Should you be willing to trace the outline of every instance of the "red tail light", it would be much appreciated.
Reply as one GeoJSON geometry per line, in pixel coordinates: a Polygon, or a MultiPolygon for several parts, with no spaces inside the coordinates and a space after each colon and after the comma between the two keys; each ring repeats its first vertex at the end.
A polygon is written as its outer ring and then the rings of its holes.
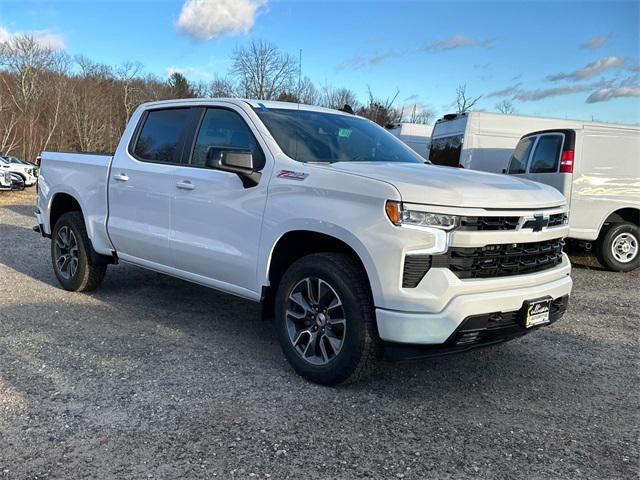
{"type": "Polygon", "coordinates": [[[574,159],[574,150],[566,150],[561,153],[560,169],[560,173],[573,173],[574,159]]]}

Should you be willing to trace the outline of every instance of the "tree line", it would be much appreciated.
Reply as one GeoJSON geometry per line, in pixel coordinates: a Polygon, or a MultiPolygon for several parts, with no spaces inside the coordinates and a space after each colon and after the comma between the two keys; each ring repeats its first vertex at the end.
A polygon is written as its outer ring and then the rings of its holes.
{"type": "MultiPolygon", "coordinates": [[[[96,151],[113,152],[131,114],[138,105],[144,102],[166,99],[197,97],[236,97],[289,101],[340,109],[347,105],[356,113],[370,119],[383,126],[400,121],[431,123],[436,115],[432,110],[412,108],[409,112],[395,105],[399,92],[389,98],[378,98],[369,88],[366,100],[360,101],[355,92],[347,88],[316,84],[309,78],[300,76],[300,61],[268,42],[254,41],[233,51],[229,75],[208,81],[192,82],[179,72],[173,72],[167,80],[147,73],[139,62],[127,62],[115,67],[95,62],[84,56],[71,57],[66,52],[47,48],[30,35],[18,35],[0,44],[0,153],[31,160],[44,150],[96,151]]],[[[472,108],[477,99],[458,101],[458,108],[472,108]]],[[[457,95],[466,95],[463,85],[457,95]]]]}

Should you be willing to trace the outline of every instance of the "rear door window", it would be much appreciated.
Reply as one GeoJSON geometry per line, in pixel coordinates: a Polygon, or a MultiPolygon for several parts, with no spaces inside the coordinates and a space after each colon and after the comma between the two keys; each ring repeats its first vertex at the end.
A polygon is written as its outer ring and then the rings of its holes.
{"type": "Polygon", "coordinates": [[[460,157],[463,141],[463,135],[455,135],[432,140],[430,148],[429,159],[433,164],[447,166],[458,167],[460,163],[460,157]]]}
{"type": "Polygon", "coordinates": [[[544,135],[540,136],[531,160],[531,164],[529,169],[529,173],[555,173],[558,169],[560,154],[563,142],[564,136],[560,134],[554,134],[552,135],[544,135]]]}
{"type": "Polygon", "coordinates": [[[186,130],[190,126],[191,108],[175,108],[171,109],[149,111],[137,139],[133,152],[135,157],[143,161],[165,163],[180,163],[186,130]]]}
{"type": "Polygon", "coordinates": [[[508,174],[522,174],[526,173],[528,158],[536,138],[535,136],[530,136],[521,139],[516,147],[509,163],[508,174]]]}

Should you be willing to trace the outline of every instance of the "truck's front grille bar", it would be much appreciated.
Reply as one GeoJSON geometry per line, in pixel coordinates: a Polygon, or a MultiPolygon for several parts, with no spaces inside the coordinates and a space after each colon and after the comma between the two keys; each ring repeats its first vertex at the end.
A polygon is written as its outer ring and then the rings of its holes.
{"type": "Polygon", "coordinates": [[[475,248],[452,247],[446,254],[433,256],[432,263],[432,268],[448,268],[457,276],[462,279],[499,277],[537,272],[555,267],[562,262],[562,250],[564,242],[561,238],[547,241],[525,243],[493,245],[475,248]]]}
{"type": "Polygon", "coordinates": [[[516,216],[501,216],[497,217],[485,216],[481,216],[477,217],[462,217],[460,224],[460,230],[473,230],[477,231],[496,230],[515,230],[519,224],[520,217],[516,216]]]}
{"type": "MultiPolygon", "coordinates": [[[[523,223],[521,228],[526,229],[534,229],[537,224],[537,220],[533,219],[526,220],[518,216],[479,216],[477,217],[462,217],[460,223],[459,230],[468,231],[494,231],[517,230],[521,220],[523,223]]],[[[557,213],[546,217],[542,227],[549,228],[560,226],[566,224],[568,217],[566,213],[557,213]]]]}

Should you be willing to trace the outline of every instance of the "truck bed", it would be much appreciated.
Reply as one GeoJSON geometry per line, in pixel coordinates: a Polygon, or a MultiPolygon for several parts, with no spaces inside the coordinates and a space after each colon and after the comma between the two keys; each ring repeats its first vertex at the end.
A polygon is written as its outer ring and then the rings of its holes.
{"type": "Polygon", "coordinates": [[[37,204],[43,215],[43,229],[45,234],[50,235],[53,227],[50,221],[51,211],[51,204],[57,195],[64,194],[70,195],[81,203],[81,207],[86,216],[85,221],[89,235],[93,242],[94,249],[100,253],[109,253],[113,250],[106,232],[106,222],[108,213],[107,190],[107,184],[112,155],[96,153],[70,152],[54,152],[44,151],[41,156],[41,171],[37,204]]]}

